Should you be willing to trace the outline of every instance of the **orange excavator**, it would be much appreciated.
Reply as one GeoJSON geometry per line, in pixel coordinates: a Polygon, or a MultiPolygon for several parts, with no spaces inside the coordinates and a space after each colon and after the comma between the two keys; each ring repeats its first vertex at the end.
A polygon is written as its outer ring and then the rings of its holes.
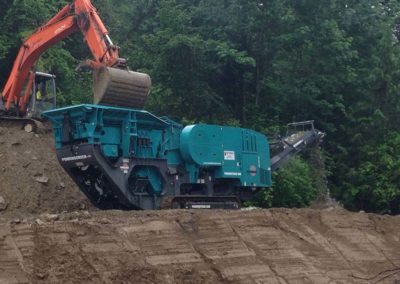
{"type": "Polygon", "coordinates": [[[150,77],[146,74],[132,71],[128,69],[126,60],[119,57],[119,47],[113,44],[106,28],[90,0],[76,0],[71,4],[66,6],[44,25],[35,32],[25,41],[20,49],[0,98],[0,108],[5,116],[24,119],[40,115],[36,110],[45,110],[55,107],[55,76],[35,71],[35,66],[40,56],[47,50],[75,32],[81,31],[94,59],[81,62],[80,67],[85,66],[93,69],[93,79],[94,103],[107,105],[137,108],[143,108],[150,91],[151,85],[150,77]]]}

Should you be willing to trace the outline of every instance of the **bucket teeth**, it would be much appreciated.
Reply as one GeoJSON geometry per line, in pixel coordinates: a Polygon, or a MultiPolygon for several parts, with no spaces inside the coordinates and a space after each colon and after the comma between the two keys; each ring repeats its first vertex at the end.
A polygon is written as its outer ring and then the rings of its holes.
{"type": "Polygon", "coordinates": [[[93,72],[93,80],[94,102],[96,104],[142,109],[146,103],[151,87],[151,80],[149,75],[142,73],[108,67],[103,67],[93,72]]]}

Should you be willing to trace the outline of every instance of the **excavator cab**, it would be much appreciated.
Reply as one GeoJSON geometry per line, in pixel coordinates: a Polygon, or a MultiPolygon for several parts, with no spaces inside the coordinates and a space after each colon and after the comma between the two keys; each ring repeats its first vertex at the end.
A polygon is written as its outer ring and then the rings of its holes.
{"type": "Polygon", "coordinates": [[[56,108],[56,85],[55,80],[56,76],[48,73],[36,72],[30,100],[27,110],[27,117],[32,118],[40,118],[42,112],[56,108]]]}

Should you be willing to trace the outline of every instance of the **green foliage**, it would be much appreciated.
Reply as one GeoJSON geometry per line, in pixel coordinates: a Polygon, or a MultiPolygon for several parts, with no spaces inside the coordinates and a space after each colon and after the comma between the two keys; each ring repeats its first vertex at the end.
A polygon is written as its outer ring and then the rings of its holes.
{"type": "Polygon", "coordinates": [[[311,167],[305,162],[297,157],[289,162],[283,169],[275,173],[273,179],[274,178],[272,206],[277,207],[304,207],[309,205],[317,197],[317,190],[314,184],[311,167]]]}
{"type": "Polygon", "coordinates": [[[304,207],[309,206],[311,202],[315,200],[318,192],[314,183],[312,168],[302,159],[298,157],[295,157],[281,170],[273,174],[273,187],[269,189],[265,189],[258,193],[256,200],[251,205],[262,207],[304,207]]]}
{"type": "MultiPolygon", "coordinates": [[[[153,90],[146,108],[160,115],[168,115],[184,123],[206,122],[249,127],[267,134],[275,134],[287,121],[315,119],[318,128],[327,133],[324,149],[329,162],[329,186],[333,195],[351,209],[394,213],[399,212],[400,201],[397,176],[400,166],[396,161],[399,156],[396,145],[400,131],[398,120],[400,109],[400,3],[396,0],[376,2],[367,0],[305,1],[273,0],[268,1],[220,0],[92,0],[98,8],[114,42],[121,46],[121,56],[127,58],[131,68],[149,73],[153,81],[153,90]]],[[[71,1],[40,0],[0,1],[0,85],[4,84],[23,39],[55,14],[57,10],[71,1]]],[[[79,61],[90,57],[90,53],[78,33],[44,54],[37,67],[41,71],[56,73],[58,82],[59,102],[65,105],[91,101],[90,74],[73,71],[79,61]]],[[[295,160],[289,167],[276,175],[274,189],[263,193],[264,206],[306,206],[314,194],[312,185],[316,175],[309,177],[309,167],[301,160],[295,160]]]]}
{"type": "Polygon", "coordinates": [[[384,143],[377,145],[367,145],[365,151],[367,154],[365,161],[358,169],[352,169],[347,175],[347,179],[352,182],[346,182],[346,186],[342,192],[345,204],[350,208],[383,213],[400,214],[400,190],[399,186],[400,182],[400,133],[393,133],[385,137],[384,143]]]}

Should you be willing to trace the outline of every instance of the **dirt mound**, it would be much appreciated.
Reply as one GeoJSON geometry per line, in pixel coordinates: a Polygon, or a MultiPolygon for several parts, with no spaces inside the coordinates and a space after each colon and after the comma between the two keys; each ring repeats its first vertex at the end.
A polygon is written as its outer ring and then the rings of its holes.
{"type": "Polygon", "coordinates": [[[18,224],[0,223],[0,283],[400,283],[400,218],[331,210],[290,210],[286,209],[258,210],[249,211],[192,211],[124,212],[88,212],[43,216],[18,224]]]}
{"type": "Polygon", "coordinates": [[[28,133],[21,129],[21,124],[13,122],[8,122],[0,121],[0,195],[6,205],[6,210],[2,210],[2,214],[19,214],[49,212],[58,212],[76,210],[83,208],[90,207],[89,203],[85,197],[60,166],[57,160],[55,151],[53,138],[51,133],[41,134],[28,133]]]}

